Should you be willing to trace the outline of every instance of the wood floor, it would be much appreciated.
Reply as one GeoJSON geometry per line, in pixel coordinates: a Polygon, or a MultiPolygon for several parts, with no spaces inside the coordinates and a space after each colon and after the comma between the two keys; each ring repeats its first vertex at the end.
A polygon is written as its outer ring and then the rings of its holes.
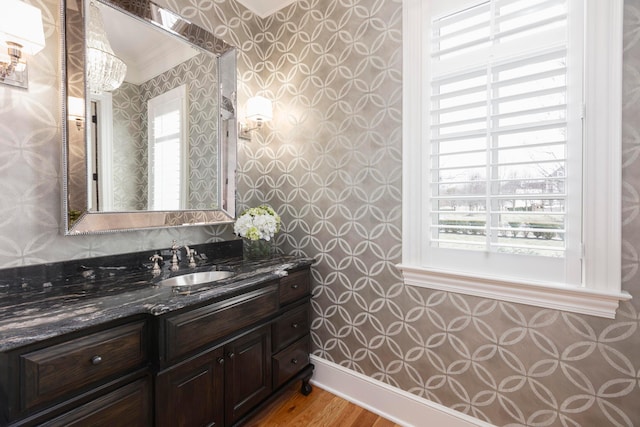
{"type": "Polygon", "coordinates": [[[285,392],[276,400],[264,409],[248,422],[245,426],[258,427],[373,427],[400,427],[400,426],[337,396],[315,386],[309,396],[302,395],[299,391],[300,385],[298,383],[285,392]]]}

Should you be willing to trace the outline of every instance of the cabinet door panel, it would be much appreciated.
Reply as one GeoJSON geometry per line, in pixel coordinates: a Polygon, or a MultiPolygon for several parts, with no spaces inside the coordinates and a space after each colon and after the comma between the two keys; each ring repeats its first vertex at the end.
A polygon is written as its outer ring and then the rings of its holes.
{"type": "Polygon", "coordinates": [[[223,394],[224,368],[223,349],[219,347],[170,369],[158,375],[156,383],[156,426],[179,427],[223,426],[223,394]]]}
{"type": "Polygon", "coordinates": [[[225,346],[226,359],[228,363],[225,380],[225,393],[226,419],[228,424],[234,423],[241,417],[268,396],[272,390],[270,354],[271,350],[270,327],[268,324],[233,341],[225,346]]]}

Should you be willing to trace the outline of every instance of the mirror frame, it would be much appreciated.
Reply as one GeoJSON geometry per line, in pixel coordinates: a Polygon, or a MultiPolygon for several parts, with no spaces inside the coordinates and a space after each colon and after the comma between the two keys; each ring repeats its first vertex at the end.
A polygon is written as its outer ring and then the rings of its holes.
{"type": "MultiPolygon", "coordinates": [[[[139,211],[115,212],[102,212],[90,211],[86,193],[74,196],[69,193],[69,182],[73,175],[87,181],[88,173],[87,160],[88,126],[85,126],[80,140],[73,142],[85,149],[71,148],[70,128],[75,125],[77,118],[69,116],[68,96],[80,97],[85,103],[85,116],[79,119],[87,123],[89,104],[85,65],[86,37],[85,0],[61,0],[62,116],[62,170],[62,201],[63,231],[65,235],[99,234],[115,232],[186,226],[225,224],[234,222],[236,213],[236,199],[237,115],[228,120],[228,146],[222,151],[222,132],[220,108],[222,104],[221,75],[221,58],[231,56],[235,73],[237,61],[237,50],[208,31],[181,17],[175,12],[159,6],[148,0],[95,0],[141,21],[146,25],[153,25],[201,50],[215,55],[219,72],[218,111],[218,153],[226,152],[225,160],[218,156],[217,163],[219,207],[223,205],[223,195],[227,194],[225,210],[139,211]],[[179,18],[182,23],[179,33],[154,19],[161,10],[179,18]],[[73,196],[76,204],[84,206],[82,211],[70,212],[70,198],[73,196]],[[72,150],[80,160],[71,165],[70,157],[72,150]],[[67,16],[69,10],[76,11],[78,15],[74,21],[67,16]],[[232,191],[222,191],[225,183],[232,180],[226,184],[232,191]],[[81,170],[72,173],[71,167],[81,170]],[[78,18],[83,22],[79,26],[78,18]]],[[[237,77],[233,77],[233,88],[224,92],[231,94],[232,103],[236,107],[237,77]]]]}

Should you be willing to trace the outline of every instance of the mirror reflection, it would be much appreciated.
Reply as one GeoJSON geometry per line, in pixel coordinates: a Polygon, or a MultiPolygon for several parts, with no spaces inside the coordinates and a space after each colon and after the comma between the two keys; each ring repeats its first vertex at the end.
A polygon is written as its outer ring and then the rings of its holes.
{"type": "Polygon", "coordinates": [[[235,49],[206,31],[147,0],[133,2],[126,0],[85,0],[77,9],[66,5],[66,56],[69,123],[65,147],[67,234],[224,222],[232,221],[235,214],[235,185],[236,135],[235,98],[236,90],[235,49]],[[77,64],[78,60],[70,54],[78,50],[76,44],[83,36],[77,34],[77,15],[84,16],[85,64],[77,64]],[[72,112],[72,101],[85,100],[85,121],[72,112]],[[80,96],[84,87],[73,72],[83,68],[82,79],[86,81],[86,97],[80,96]],[[75,117],[78,133],[70,120],[75,117]],[[83,135],[85,140],[84,151],[80,143],[83,135]]]}
{"type": "MultiPolygon", "coordinates": [[[[90,5],[88,40],[88,87],[90,92],[92,121],[89,132],[92,151],[92,181],[90,189],[90,211],[153,211],[199,209],[219,209],[217,164],[218,152],[218,125],[215,115],[218,105],[218,75],[216,57],[181,40],[163,33],[159,28],[140,24],[137,20],[114,9],[94,1],[90,5]],[[94,49],[108,59],[91,54],[92,35],[108,40],[114,55],[103,54],[104,50],[94,49]],[[116,85],[118,80],[123,81],[110,91],[102,90],[116,85]],[[99,27],[103,21],[103,32],[99,27]]],[[[104,46],[106,42],[100,41],[97,45],[104,46]]]]}

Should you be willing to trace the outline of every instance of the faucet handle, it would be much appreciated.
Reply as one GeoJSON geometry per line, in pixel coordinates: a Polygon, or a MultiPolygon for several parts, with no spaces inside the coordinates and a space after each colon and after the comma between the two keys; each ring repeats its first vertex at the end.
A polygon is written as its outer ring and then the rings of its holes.
{"type": "Polygon", "coordinates": [[[188,267],[190,268],[194,268],[197,266],[194,258],[197,253],[195,249],[190,249],[186,244],[185,246],[186,254],[188,258],[189,262],[188,267]]]}
{"type": "Polygon", "coordinates": [[[164,259],[157,253],[156,253],[149,258],[154,264],[153,263],[152,273],[154,277],[159,276],[157,275],[161,274],[161,269],[159,265],[159,261],[161,261],[164,259]]]}

